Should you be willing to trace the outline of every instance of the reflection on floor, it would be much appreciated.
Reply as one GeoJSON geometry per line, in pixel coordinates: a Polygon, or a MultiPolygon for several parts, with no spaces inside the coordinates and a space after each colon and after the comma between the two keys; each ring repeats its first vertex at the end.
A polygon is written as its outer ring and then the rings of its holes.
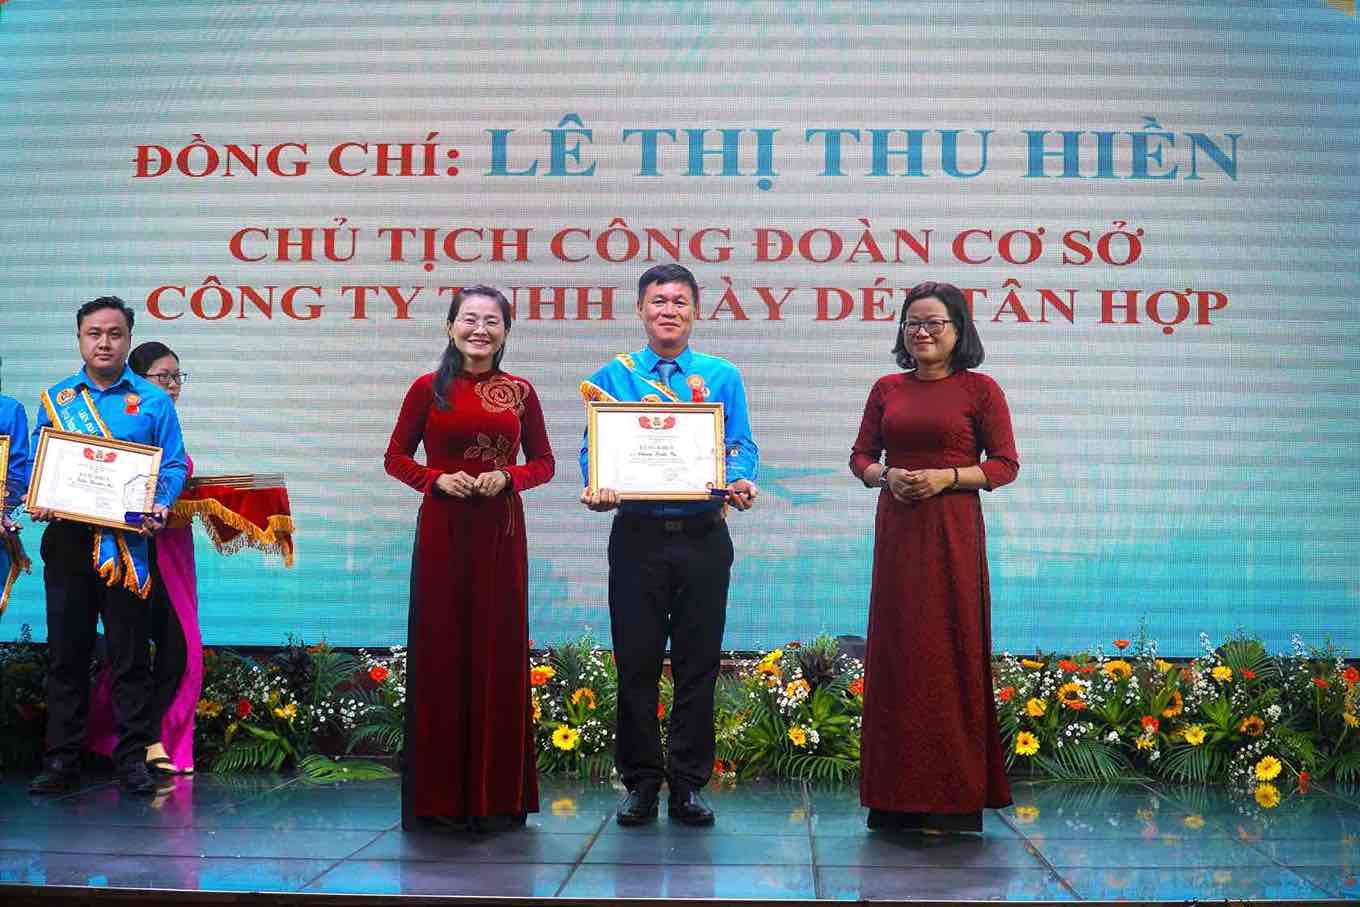
{"type": "Polygon", "coordinates": [[[542,810],[524,830],[482,835],[401,832],[396,781],[317,787],[295,778],[266,776],[180,778],[168,782],[155,800],[124,796],[114,783],[97,783],[59,800],[29,797],[25,778],[10,773],[0,784],[0,886],[72,885],[201,890],[602,898],[606,897],[941,900],[1304,900],[1360,898],[1360,789],[1319,786],[1268,811],[1214,789],[1132,786],[1110,787],[1017,783],[1016,806],[987,816],[983,836],[932,837],[867,831],[855,788],[750,782],[709,789],[719,820],[714,828],[696,829],[667,822],[625,830],[612,821],[620,790],[608,784],[543,778],[542,810]]]}

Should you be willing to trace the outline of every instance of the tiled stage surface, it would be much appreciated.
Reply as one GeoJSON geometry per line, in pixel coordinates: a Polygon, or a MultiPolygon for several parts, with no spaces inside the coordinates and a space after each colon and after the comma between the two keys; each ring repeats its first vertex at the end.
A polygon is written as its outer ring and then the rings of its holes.
{"type": "MultiPolygon", "coordinates": [[[[708,791],[719,818],[713,829],[686,828],[660,819],[656,826],[621,830],[612,819],[620,792],[610,785],[544,778],[541,807],[525,830],[480,836],[401,832],[397,783],[385,781],[318,787],[290,777],[263,776],[182,778],[170,782],[156,800],[127,797],[112,783],[97,783],[62,799],[31,798],[26,792],[27,775],[0,778],[0,904],[121,901],[119,888],[239,893],[203,898],[214,903],[297,902],[271,893],[318,893],[317,902],[380,903],[397,894],[545,899],[898,900],[948,902],[1002,899],[1018,901],[1312,901],[1360,897],[1360,790],[1320,786],[1269,811],[1246,810],[1216,789],[1131,786],[1105,787],[1016,783],[1016,806],[987,816],[982,837],[928,837],[867,831],[855,788],[749,782],[708,791]]],[[[142,901],[193,902],[188,895],[139,893],[142,901]]]]}

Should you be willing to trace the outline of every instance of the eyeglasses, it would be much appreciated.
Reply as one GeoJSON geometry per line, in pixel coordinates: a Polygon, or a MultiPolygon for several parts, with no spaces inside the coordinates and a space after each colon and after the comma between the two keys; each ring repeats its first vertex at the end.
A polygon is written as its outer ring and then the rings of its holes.
{"type": "Polygon", "coordinates": [[[934,319],[925,321],[917,320],[909,320],[904,323],[903,329],[908,336],[916,334],[920,329],[924,328],[928,334],[933,337],[939,336],[953,322],[947,319],[934,319]]]}
{"type": "Polygon", "coordinates": [[[175,371],[177,372],[160,372],[148,373],[144,376],[151,379],[164,386],[177,385],[183,386],[187,381],[189,375],[185,372],[175,371]]]}

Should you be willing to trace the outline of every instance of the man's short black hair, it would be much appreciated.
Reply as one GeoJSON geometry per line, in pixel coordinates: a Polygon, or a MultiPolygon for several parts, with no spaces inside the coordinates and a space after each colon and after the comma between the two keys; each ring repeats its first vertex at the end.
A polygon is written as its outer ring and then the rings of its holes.
{"type": "Polygon", "coordinates": [[[642,303],[647,288],[653,284],[661,284],[677,282],[684,282],[690,287],[694,303],[698,301],[699,291],[695,277],[689,269],[680,264],[670,263],[655,266],[649,269],[639,278],[638,287],[638,305],[642,303]]]}
{"type": "Polygon", "coordinates": [[[97,311],[104,309],[115,309],[123,314],[129,333],[132,332],[135,319],[135,313],[121,298],[114,296],[104,296],[92,300],[81,305],[76,315],[77,331],[81,328],[84,318],[97,311]]]}

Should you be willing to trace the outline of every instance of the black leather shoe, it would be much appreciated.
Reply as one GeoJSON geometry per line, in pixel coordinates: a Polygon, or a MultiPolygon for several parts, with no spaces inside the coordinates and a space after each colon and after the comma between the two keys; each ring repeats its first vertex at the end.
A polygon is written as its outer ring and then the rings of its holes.
{"type": "Polygon", "coordinates": [[[157,791],[157,786],[144,761],[140,760],[135,760],[124,766],[119,772],[120,782],[123,790],[129,793],[139,795],[154,795],[157,791]]]}
{"type": "Polygon", "coordinates": [[[79,787],[80,777],[79,770],[70,769],[59,763],[52,762],[47,764],[41,772],[31,780],[28,790],[33,794],[62,794],[75,790],[79,787]]]}
{"type": "Polygon", "coordinates": [[[658,815],[658,788],[640,787],[629,792],[620,804],[617,815],[617,823],[621,826],[636,826],[654,822],[658,815]]]}
{"type": "Polygon", "coordinates": [[[669,801],[668,816],[688,825],[713,825],[716,815],[698,790],[672,790],[669,801]]]}

